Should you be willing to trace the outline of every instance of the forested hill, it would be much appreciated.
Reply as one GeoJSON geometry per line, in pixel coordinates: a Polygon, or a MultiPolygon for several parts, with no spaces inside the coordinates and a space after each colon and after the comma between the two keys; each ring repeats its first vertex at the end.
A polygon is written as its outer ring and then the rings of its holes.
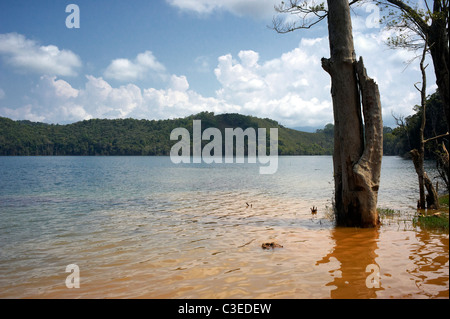
{"type": "MultiPolygon", "coordinates": [[[[202,121],[202,131],[210,126],[221,130],[223,145],[225,136],[224,128],[240,128],[244,130],[249,127],[258,128],[267,128],[267,135],[269,135],[269,128],[278,128],[279,144],[279,155],[319,155],[332,154],[333,146],[333,131],[329,129],[319,130],[315,133],[306,133],[283,127],[273,120],[235,114],[228,114],[214,115],[214,113],[203,112],[182,119],[158,120],[114,119],[116,120],[98,119],[87,120],[65,125],[58,125],[32,122],[28,121],[14,121],[10,119],[0,117],[0,155],[169,155],[171,147],[178,141],[170,141],[170,134],[173,129],[179,127],[185,127],[192,134],[193,120],[198,119],[202,121]]],[[[202,141],[204,146],[210,141],[202,141]]]]}

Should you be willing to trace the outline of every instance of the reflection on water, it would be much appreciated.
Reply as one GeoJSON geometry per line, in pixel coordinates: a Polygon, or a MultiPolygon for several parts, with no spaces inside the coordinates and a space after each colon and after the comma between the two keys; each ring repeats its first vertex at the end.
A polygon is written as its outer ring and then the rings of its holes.
{"type": "Polygon", "coordinates": [[[408,273],[414,277],[415,285],[423,291],[424,296],[431,297],[443,297],[448,298],[449,296],[448,290],[441,290],[437,287],[448,287],[448,277],[449,273],[448,266],[449,261],[448,256],[449,241],[448,237],[439,236],[426,232],[417,232],[416,236],[418,240],[417,244],[411,249],[410,257],[414,263],[414,267],[408,268],[408,273]],[[427,273],[429,276],[423,276],[423,273],[427,273]]]}
{"type": "Polygon", "coordinates": [[[414,211],[416,176],[410,162],[395,158],[384,158],[379,199],[380,206],[403,210],[401,216],[388,220],[378,229],[336,228],[327,217],[330,212],[332,192],[331,157],[280,157],[277,175],[259,175],[257,165],[173,165],[168,158],[125,157],[85,158],[64,158],[0,158],[0,298],[440,298],[449,296],[448,234],[424,231],[405,220],[414,211]],[[71,263],[80,267],[80,289],[67,289],[65,268],[71,263]],[[368,277],[374,274],[368,265],[375,265],[379,271],[380,288],[367,287],[368,277]],[[283,245],[281,249],[262,250],[261,243],[273,240],[283,245]],[[310,209],[313,205],[318,207],[318,216],[311,216],[310,209]]]}
{"type": "MultiPolygon", "coordinates": [[[[366,285],[367,278],[375,272],[378,274],[379,265],[376,264],[376,252],[378,248],[377,244],[379,237],[379,233],[377,229],[369,229],[335,228],[330,231],[330,235],[334,243],[332,251],[315,264],[330,263],[330,259],[334,259],[340,265],[335,269],[330,270],[330,274],[333,279],[326,285],[331,287],[330,297],[339,299],[346,298],[375,298],[377,289],[382,289],[381,285],[366,285]],[[373,270],[366,272],[368,265],[376,265],[373,270]]],[[[376,279],[378,284],[380,280],[376,279]]]]}

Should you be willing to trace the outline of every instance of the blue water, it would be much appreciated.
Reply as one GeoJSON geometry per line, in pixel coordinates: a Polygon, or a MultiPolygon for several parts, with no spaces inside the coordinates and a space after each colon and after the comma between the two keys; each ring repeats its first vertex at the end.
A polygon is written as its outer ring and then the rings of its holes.
{"type": "Polygon", "coordinates": [[[103,218],[95,213],[101,211],[117,211],[130,210],[143,211],[156,214],[172,213],[201,194],[232,191],[239,194],[248,193],[250,202],[252,196],[270,195],[275,197],[306,198],[316,202],[331,202],[332,190],[331,157],[285,157],[280,160],[278,172],[273,175],[260,175],[258,164],[173,164],[168,157],[0,157],[0,241],[2,245],[28,240],[38,239],[44,236],[53,237],[69,232],[80,235],[94,232],[103,218]],[[191,194],[182,201],[172,199],[175,194],[191,194]]]}
{"type": "MultiPolygon", "coordinates": [[[[276,175],[259,175],[259,164],[173,164],[168,157],[0,157],[0,297],[38,297],[58,289],[65,276],[61,269],[74,262],[89,267],[87,282],[104,281],[97,270],[111,265],[111,274],[120,277],[131,272],[149,275],[138,266],[151,260],[161,279],[169,274],[164,265],[170,261],[175,269],[185,269],[180,266],[190,255],[196,261],[204,259],[193,242],[209,240],[201,247],[216,257],[222,251],[225,237],[237,247],[243,247],[254,240],[243,232],[253,233],[257,236],[266,236],[276,229],[332,230],[332,223],[324,219],[319,221],[310,219],[309,207],[316,205],[322,213],[331,207],[333,193],[332,158],[328,156],[299,156],[295,157],[280,157],[276,175]],[[150,248],[157,242],[158,249],[150,248]]],[[[378,206],[404,210],[413,210],[417,197],[417,179],[411,162],[395,157],[384,157],[378,206]]],[[[109,296],[135,296],[120,290],[117,285],[118,292],[109,296]]],[[[218,268],[231,261],[215,259],[218,268]]],[[[146,295],[140,289],[136,296],[146,295]]],[[[104,296],[105,291],[100,291],[98,296],[104,296]]]]}

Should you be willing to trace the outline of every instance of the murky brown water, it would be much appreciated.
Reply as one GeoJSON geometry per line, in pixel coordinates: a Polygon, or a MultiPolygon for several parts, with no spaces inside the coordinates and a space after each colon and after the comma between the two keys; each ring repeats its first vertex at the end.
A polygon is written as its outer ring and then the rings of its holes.
{"type": "Polygon", "coordinates": [[[227,194],[213,194],[196,205],[179,211],[180,222],[176,225],[160,220],[158,236],[147,236],[146,232],[149,227],[140,216],[124,214],[123,218],[136,220],[136,228],[123,238],[115,237],[115,231],[110,232],[110,238],[100,237],[93,243],[80,243],[78,250],[73,252],[81,273],[81,289],[67,289],[63,283],[68,274],[61,271],[54,275],[35,278],[1,293],[1,297],[80,298],[427,298],[448,297],[449,269],[448,256],[449,242],[448,235],[413,229],[411,224],[395,220],[389,220],[379,229],[335,228],[325,216],[326,212],[320,211],[316,217],[310,217],[308,203],[278,201],[274,198],[252,197],[252,207],[247,209],[245,203],[247,196],[231,193],[227,194]],[[374,274],[373,270],[366,271],[367,265],[376,264],[380,273],[380,288],[368,288],[366,283],[368,276],[374,274]],[[282,244],[283,248],[263,251],[261,244],[268,241],[274,241],[282,244]]]}
{"type": "Polygon", "coordinates": [[[268,192],[233,190],[203,190],[165,193],[156,201],[162,206],[172,204],[170,211],[137,203],[96,211],[94,218],[85,220],[86,216],[71,216],[84,221],[72,229],[70,223],[54,221],[48,225],[48,229],[41,225],[40,237],[15,242],[14,246],[2,245],[0,264],[0,298],[449,298],[449,234],[425,231],[413,226],[407,216],[403,215],[383,220],[383,225],[378,229],[336,228],[327,216],[331,200],[272,195],[268,192]],[[74,263],[80,267],[80,289],[66,289],[66,265],[74,263]],[[260,244],[271,241],[281,244],[283,248],[263,250],[260,244]],[[378,281],[369,281],[379,271],[379,287],[367,287],[378,281]],[[309,213],[312,205],[319,206],[319,213],[314,217],[309,213]]]}

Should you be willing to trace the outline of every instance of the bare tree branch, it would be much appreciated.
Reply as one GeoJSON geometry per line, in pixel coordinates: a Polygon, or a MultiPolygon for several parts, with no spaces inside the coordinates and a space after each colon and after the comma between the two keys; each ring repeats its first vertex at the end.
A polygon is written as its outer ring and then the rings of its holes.
{"type": "Polygon", "coordinates": [[[423,142],[425,143],[433,140],[438,139],[443,137],[448,136],[450,135],[448,131],[447,133],[432,137],[432,138],[425,139],[423,142]]]}
{"type": "Polygon", "coordinates": [[[281,4],[274,7],[277,13],[282,14],[294,15],[299,18],[294,22],[286,21],[279,16],[274,16],[272,23],[272,28],[278,33],[285,33],[292,32],[299,29],[308,29],[317,24],[326,18],[328,13],[324,2],[317,4],[313,1],[301,0],[289,0],[288,4],[282,1],[281,4]]]}

